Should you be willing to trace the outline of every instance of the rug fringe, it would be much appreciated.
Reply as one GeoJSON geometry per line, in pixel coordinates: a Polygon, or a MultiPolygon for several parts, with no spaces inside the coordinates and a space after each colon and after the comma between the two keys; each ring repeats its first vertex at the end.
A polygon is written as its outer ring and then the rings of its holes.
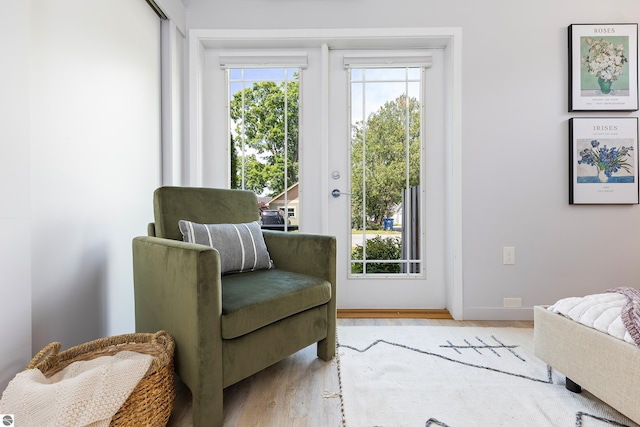
{"type": "Polygon", "coordinates": [[[338,378],[339,388],[339,392],[341,411],[341,427],[347,427],[346,424],[345,409],[344,405],[343,388],[341,371],[340,354],[338,348],[340,347],[337,326],[336,327],[336,355],[334,359],[336,363],[338,378]]]}
{"type": "Polygon", "coordinates": [[[333,398],[341,397],[341,393],[339,392],[332,392],[325,389],[322,394],[322,397],[326,399],[333,398]]]}

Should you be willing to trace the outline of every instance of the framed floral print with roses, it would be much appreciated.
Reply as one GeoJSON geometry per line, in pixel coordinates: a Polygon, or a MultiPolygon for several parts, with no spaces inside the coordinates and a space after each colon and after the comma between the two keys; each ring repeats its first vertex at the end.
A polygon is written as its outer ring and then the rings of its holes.
{"type": "Polygon", "coordinates": [[[610,116],[599,118],[572,118],[569,122],[569,161],[569,204],[639,204],[638,169],[638,118],[634,117],[615,118],[610,116]]]}
{"type": "Polygon", "coordinates": [[[569,111],[638,111],[638,24],[573,24],[568,27],[569,57],[569,111]]]}

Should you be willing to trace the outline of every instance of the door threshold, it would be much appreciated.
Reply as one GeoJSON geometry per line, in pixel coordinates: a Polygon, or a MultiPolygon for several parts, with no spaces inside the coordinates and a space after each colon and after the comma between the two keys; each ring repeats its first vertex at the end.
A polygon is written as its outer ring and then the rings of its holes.
{"type": "Polygon", "coordinates": [[[453,319],[448,310],[444,309],[337,309],[337,318],[403,318],[420,319],[453,319]]]}

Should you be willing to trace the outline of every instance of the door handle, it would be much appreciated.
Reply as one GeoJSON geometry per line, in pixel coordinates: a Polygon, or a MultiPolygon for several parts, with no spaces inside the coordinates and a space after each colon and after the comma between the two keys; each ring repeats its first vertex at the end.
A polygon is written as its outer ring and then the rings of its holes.
{"type": "Polygon", "coordinates": [[[341,192],[339,189],[334,189],[331,193],[331,195],[335,198],[341,197],[339,196],[343,194],[346,195],[351,195],[352,193],[341,192]]]}

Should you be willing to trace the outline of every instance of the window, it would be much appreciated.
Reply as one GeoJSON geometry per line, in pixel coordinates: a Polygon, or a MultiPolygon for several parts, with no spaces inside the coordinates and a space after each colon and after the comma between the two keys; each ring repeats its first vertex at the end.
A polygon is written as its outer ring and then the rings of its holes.
{"type": "Polygon", "coordinates": [[[253,191],[259,195],[273,198],[286,191],[285,189],[298,182],[299,153],[298,146],[298,69],[261,69],[227,69],[230,95],[229,103],[231,170],[231,188],[245,189],[253,191]]]}
{"type": "Polygon", "coordinates": [[[271,55],[266,57],[247,55],[227,55],[220,58],[221,66],[226,69],[229,102],[227,110],[229,118],[230,188],[254,191],[260,199],[260,210],[279,210],[289,213],[282,229],[288,231],[294,211],[289,205],[297,202],[297,187],[299,180],[299,79],[301,67],[306,61],[306,57],[287,55],[271,55]],[[275,64],[293,64],[300,63],[299,67],[282,67],[275,64]],[[257,66],[258,62],[268,66],[257,66]]]}
{"type": "Polygon", "coordinates": [[[422,134],[421,130],[422,78],[423,68],[413,67],[396,67],[392,68],[350,68],[349,75],[351,139],[350,143],[351,181],[351,213],[352,231],[351,273],[358,274],[420,273],[421,259],[421,246],[419,197],[422,178],[422,134]]]}

